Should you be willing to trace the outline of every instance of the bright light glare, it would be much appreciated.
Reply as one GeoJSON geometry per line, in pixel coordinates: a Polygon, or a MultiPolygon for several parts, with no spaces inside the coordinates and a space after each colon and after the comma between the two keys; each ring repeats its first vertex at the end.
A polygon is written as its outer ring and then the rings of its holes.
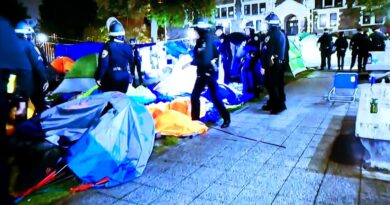
{"type": "Polygon", "coordinates": [[[188,28],[187,34],[188,38],[193,40],[198,38],[199,37],[196,31],[192,28],[190,28],[189,30],[188,28]]]}
{"type": "Polygon", "coordinates": [[[37,41],[41,43],[44,43],[48,41],[48,37],[44,34],[42,33],[38,33],[36,39],[37,37],[37,41]]]}

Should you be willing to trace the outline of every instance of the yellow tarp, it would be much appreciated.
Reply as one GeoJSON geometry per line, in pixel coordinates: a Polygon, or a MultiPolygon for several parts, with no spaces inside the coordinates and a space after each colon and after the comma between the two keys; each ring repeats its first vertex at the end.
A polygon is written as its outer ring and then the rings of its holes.
{"type": "MultiPolygon", "coordinates": [[[[205,124],[199,121],[191,121],[191,104],[189,98],[178,98],[173,101],[168,103],[164,103],[152,104],[147,106],[153,117],[155,122],[156,133],[162,135],[167,135],[180,137],[181,136],[188,136],[197,134],[201,134],[206,132],[208,128],[205,124]]],[[[205,116],[205,107],[204,103],[201,103],[201,117],[205,116]]]]}

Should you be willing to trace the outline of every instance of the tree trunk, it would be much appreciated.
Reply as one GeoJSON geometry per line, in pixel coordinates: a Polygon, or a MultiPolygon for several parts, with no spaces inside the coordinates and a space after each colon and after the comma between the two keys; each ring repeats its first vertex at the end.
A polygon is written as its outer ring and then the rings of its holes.
{"type": "Polygon", "coordinates": [[[231,32],[240,32],[242,31],[240,25],[241,27],[242,17],[242,11],[241,13],[242,5],[241,0],[235,0],[235,18],[236,19],[232,20],[232,27],[231,32]]]}

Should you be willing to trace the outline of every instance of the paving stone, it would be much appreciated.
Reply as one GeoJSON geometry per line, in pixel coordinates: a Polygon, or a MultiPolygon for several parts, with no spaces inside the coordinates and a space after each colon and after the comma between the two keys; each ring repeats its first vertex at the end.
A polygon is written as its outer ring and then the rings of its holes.
{"type": "Polygon", "coordinates": [[[192,205],[222,205],[225,204],[217,201],[215,201],[208,200],[206,199],[196,198],[192,203],[189,204],[192,205]]]}
{"type": "Polygon", "coordinates": [[[298,161],[299,160],[299,156],[295,156],[281,155],[277,155],[275,154],[269,159],[267,163],[275,165],[277,165],[289,167],[294,167],[298,161]]]}
{"type": "Polygon", "coordinates": [[[295,133],[306,134],[315,134],[317,129],[317,127],[312,127],[302,126],[298,126],[294,131],[295,133]]]}
{"type": "Polygon", "coordinates": [[[73,197],[58,203],[58,205],[71,205],[88,204],[101,205],[112,204],[118,200],[118,199],[115,198],[104,194],[93,191],[87,191],[89,192],[79,193],[71,196],[73,197]]]}
{"type": "Polygon", "coordinates": [[[334,204],[357,204],[358,199],[359,183],[359,178],[351,178],[340,176],[326,175],[324,180],[320,188],[318,196],[316,200],[319,203],[326,203],[331,202],[334,204]]]}
{"type": "Polygon", "coordinates": [[[122,198],[126,195],[140,187],[142,185],[133,182],[129,182],[122,185],[111,188],[106,188],[97,190],[98,192],[103,193],[110,196],[121,199],[122,198]]]}
{"type": "Polygon", "coordinates": [[[235,187],[240,188],[244,188],[249,182],[253,177],[253,175],[248,175],[243,172],[237,171],[228,171],[221,175],[222,176],[218,178],[216,182],[218,184],[235,187]]]}
{"type": "Polygon", "coordinates": [[[226,171],[230,169],[237,161],[237,159],[236,158],[226,157],[216,156],[210,160],[206,163],[203,165],[206,167],[218,169],[222,171],[226,171]]]}
{"type": "Polygon", "coordinates": [[[135,205],[137,204],[133,203],[126,201],[125,201],[120,200],[116,202],[112,205],[135,205]]]}
{"type": "Polygon", "coordinates": [[[273,202],[272,205],[306,205],[313,204],[314,201],[305,200],[301,200],[293,197],[277,196],[273,202]]]}
{"type": "Polygon", "coordinates": [[[192,197],[177,193],[173,192],[165,192],[164,194],[159,197],[154,201],[150,204],[157,205],[185,205],[190,204],[193,200],[194,198],[192,197]]]}
{"type": "Polygon", "coordinates": [[[205,179],[199,178],[193,178],[189,177],[180,182],[172,191],[177,193],[186,195],[192,197],[196,197],[201,193],[205,191],[214,181],[215,180],[210,180],[209,178],[205,179]]]}
{"type": "Polygon", "coordinates": [[[316,173],[304,171],[300,171],[296,172],[294,169],[293,172],[287,180],[278,194],[286,198],[288,198],[300,200],[313,202],[314,201],[322,179],[322,175],[316,173]]]}
{"type": "Polygon", "coordinates": [[[242,158],[235,164],[234,165],[229,171],[238,172],[243,174],[247,176],[251,176],[257,174],[260,169],[263,165],[266,159],[262,160],[261,161],[261,162],[250,161],[246,161],[246,160],[242,158]]]}
{"type": "Polygon", "coordinates": [[[201,167],[191,174],[189,177],[198,179],[202,179],[206,181],[213,181],[217,178],[223,174],[223,171],[222,171],[218,169],[205,167],[201,167]]]}
{"type": "Polygon", "coordinates": [[[164,192],[164,190],[157,188],[143,185],[123,198],[122,200],[127,201],[132,203],[141,204],[146,204],[150,203],[160,197],[164,192]]]}
{"type": "Polygon", "coordinates": [[[179,162],[174,166],[168,169],[164,174],[168,176],[174,177],[178,177],[183,176],[181,177],[186,177],[193,173],[194,172],[198,169],[200,168],[200,166],[190,165],[192,164],[183,163],[179,162]]]}
{"type": "Polygon", "coordinates": [[[353,177],[357,178],[361,175],[360,166],[345,165],[330,161],[328,167],[328,173],[334,175],[342,176],[353,177]]]}
{"type": "Polygon", "coordinates": [[[361,182],[361,198],[365,198],[367,201],[368,199],[385,198],[390,199],[390,183],[386,181],[375,180],[373,179],[367,179],[363,178],[361,182]]]}
{"type": "Polygon", "coordinates": [[[159,188],[165,190],[170,190],[173,188],[183,180],[184,180],[184,177],[180,176],[172,177],[164,174],[157,177],[153,180],[146,182],[145,184],[149,186],[159,188]]]}
{"type": "Polygon", "coordinates": [[[274,198],[274,194],[269,194],[265,193],[261,190],[257,189],[254,189],[244,188],[234,200],[231,204],[234,205],[238,204],[253,205],[270,205],[274,198]]]}
{"type": "Polygon", "coordinates": [[[220,202],[224,204],[228,204],[233,201],[235,197],[239,194],[242,189],[243,188],[239,188],[226,185],[217,184],[213,184],[204,192],[198,197],[201,199],[205,199],[207,200],[220,202]]]}

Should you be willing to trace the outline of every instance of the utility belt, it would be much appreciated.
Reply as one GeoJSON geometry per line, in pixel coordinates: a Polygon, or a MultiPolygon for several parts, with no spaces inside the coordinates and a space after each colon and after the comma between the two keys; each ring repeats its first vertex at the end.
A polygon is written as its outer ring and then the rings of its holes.
{"type": "Polygon", "coordinates": [[[114,67],[111,69],[113,72],[120,71],[127,71],[127,69],[120,67],[114,67]]]}

